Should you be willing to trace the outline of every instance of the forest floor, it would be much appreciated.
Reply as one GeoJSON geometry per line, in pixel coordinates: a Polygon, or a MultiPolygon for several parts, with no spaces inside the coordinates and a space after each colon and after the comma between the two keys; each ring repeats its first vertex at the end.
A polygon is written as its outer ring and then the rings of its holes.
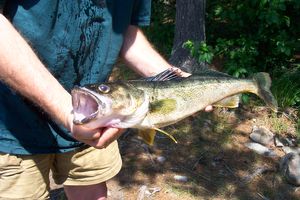
{"type": "Polygon", "coordinates": [[[281,132],[281,136],[296,138],[296,128],[290,119],[283,116],[277,117],[264,107],[257,107],[250,109],[241,108],[232,110],[216,109],[210,113],[201,112],[165,129],[177,139],[178,145],[163,135],[157,135],[154,146],[150,147],[144,144],[136,135],[134,131],[130,131],[122,136],[119,140],[120,151],[123,158],[123,167],[118,176],[108,182],[110,200],[162,199],[171,200],[184,199],[188,200],[203,199],[295,199],[300,199],[300,189],[287,183],[280,174],[278,167],[280,158],[285,154],[281,148],[271,147],[278,156],[271,158],[262,156],[248,149],[244,144],[250,141],[249,136],[254,125],[266,127],[274,133],[281,132]],[[262,173],[251,176],[262,168],[267,169],[262,173]]]}
{"type": "Polygon", "coordinates": [[[109,183],[111,199],[192,199],[300,199],[300,189],[285,182],[278,169],[279,161],[284,154],[281,148],[271,147],[278,156],[271,158],[262,156],[245,147],[245,143],[250,141],[249,136],[254,125],[266,127],[276,134],[276,127],[286,131],[284,137],[295,137],[296,130],[289,119],[277,118],[274,125],[274,116],[266,109],[262,107],[252,110],[239,109],[230,111],[217,109],[212,113],[200,113],[165,129],[179,141],[177,145],[161,134],[156,138],[155,145],[151,147],[146,146],[132,134],[122,138],[119,142],[124,164],[121,173],[109,183]],[[267,169],[262,173],[256,173],[261,169],[267,169]]]}
{"type": "MultiPolygon", "coordinates": [[[[153,146],[147,146],[140,140],[134,130],[130,130],[119,139],[119,146],[123,161],[123,166],[119,174],[108,182],[109,200],[141,200],[145,199],[164,200],[185,200],[208,199],[214,200],[225,199],[261,199],[265,200],[270,199],[300,199],[300,187],[296,187],[287,183],[282,176],[279,170],[279,160],[285,154],[280,147],[271,146],[277,155],[271,158],[260,155],[247,148],[244,144],[250,141],[249,136],[254,126],[265,127],[277,135],[284,137],[296,139],[300,134],[295,120],[299,115],[299,111],[291,109],[277,114],[271,112],[268,108],[261,106],[252,106],[248,105],[233,109],[225,109],[217,108],[208,113],[200,112],[174,125],[163,128],[167,132],[172,134],[177,140],[177,144],[162,134],[157,135],[153,146]]],[[[58,189],[54,199],[66,199],[58,189]]]]}

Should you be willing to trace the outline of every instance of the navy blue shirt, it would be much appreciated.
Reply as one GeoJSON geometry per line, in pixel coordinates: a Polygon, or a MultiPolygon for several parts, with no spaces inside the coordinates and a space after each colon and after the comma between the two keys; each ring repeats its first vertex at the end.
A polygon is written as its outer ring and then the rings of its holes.
{"type": "MultiPolygon", "coordinates": [[[[85,84],[105,81],[110,73],[115,62],[118,56],[123,42],[124,34],[129,25],[148,25],[150,21],[151,0],[81,0],[77,1],[61,0],[54,0],[50,1],[46,0],[7,0],[4,9],[4,14],[12,23],[19,32],[26,38],[41,60],[50,71],[69,92],[75,85],[81,85],[85,84]]],[[[12,91],[0,81],[0,152],[15,154],[56,153],[69,151],[83,144],[72,138],[68,132],[51,121],[47,115],[42,112],[28,101],[12,91]]]]}

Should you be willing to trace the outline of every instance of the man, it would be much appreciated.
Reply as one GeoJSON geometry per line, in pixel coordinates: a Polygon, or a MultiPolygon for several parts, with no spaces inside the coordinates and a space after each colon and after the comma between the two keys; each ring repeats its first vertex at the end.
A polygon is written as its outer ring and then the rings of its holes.
{"type": "Polygon", "coordinates": [[[116,175],[121,167],[121,160],[116,140],[123,131],[115,128],[100,127],[94,131],[72,123],[72,104],[69,92],[72,86],[105,81],[109,75],[113,65],[119,55],[123,58],[132,69],[143,76],[153,76],[171,67],[151,46],[137,26],[148,25],[150,20],[150,1],[146,0],[82,0],[78,1],[56,0],[52,1],[42,0],[11,0],[0,1],[3,12],[0,16],[0,142],[0,199],[45,199],[49,197],[49,172],[52,168],[54,181],[59,184],[63,184],[68,199],[106,199],[106,181],[116,175]]]}

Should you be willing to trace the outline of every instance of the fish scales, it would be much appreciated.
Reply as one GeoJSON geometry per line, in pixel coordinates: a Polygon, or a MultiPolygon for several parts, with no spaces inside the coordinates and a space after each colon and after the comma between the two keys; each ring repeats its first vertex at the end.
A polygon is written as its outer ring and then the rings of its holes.
{"type": "Polygon", "coordinates": [[[229,78],[207,79],[184,79],[180,81],[156,82],[150,82],[146,83],[142,82],[136,82],[135,87],[144,91],[149,97],[150,101],[150,105],[156,102],[166,101],[166,104],[161,104],[161,107],[153,111],[150,110],[145,119],[138,127],[146,127],[150,128],[151,126],[160,127],[167,126],[183,119],[203,109],[207,106],[219,101],[226,97],[245,92],[256,91],[256,84],[251,80],[243,80],[235,79],[232,82],[229,78]],[[163,106],[173,106],[173,110],[169,109],[168,112],[163,112],[163,106]],[[175,101],[167,101],[170,99],[174,99],[175,101]],[[168,105],[168,103],[173,105],[168,105]]]}

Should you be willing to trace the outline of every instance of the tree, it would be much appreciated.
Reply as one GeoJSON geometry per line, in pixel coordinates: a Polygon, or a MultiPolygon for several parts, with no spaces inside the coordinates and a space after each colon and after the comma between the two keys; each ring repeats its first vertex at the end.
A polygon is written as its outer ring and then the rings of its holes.
{"type": "Polygon", "coordinates": [[[205,41],[205,8],[206,0],[176,0],[176,8],[175,29],[175,33],[172,51],[171,57],[169,61],[172,64],[184,70],[192,73],[197,71],[204,67],[206,63],[198,63],[195,59],[191,57],[189,52],[187,49],[183,48],[183,44],[188,40],[200,42],[201,41],[205,41]]]}

